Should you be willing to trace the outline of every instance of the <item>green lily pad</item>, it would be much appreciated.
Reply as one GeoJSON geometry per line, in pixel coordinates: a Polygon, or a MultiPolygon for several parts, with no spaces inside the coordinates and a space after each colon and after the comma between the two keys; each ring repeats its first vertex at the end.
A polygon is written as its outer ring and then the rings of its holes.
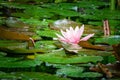
{"type": "Polygon", "coordinates": [[[58,69],[56,73],[58,75],[65,75],[71,77],[82,77],[80,78],[89,77],[93,78],[96,77],[101,77],[102,75],[102,74],[95,72],[83,72],[84,69],[81,67],[73,67],[69,66],[69,67],[58,69]]]}
{"type": "Polygon", "coordinates": [[[120,36],[116,35],[114,36],[104,37],[100,38],[96,38],[95,43],[106,43],[110,45],[117,44],[119,44],[120,42],[120,36]]]}
{"type": "Polygon", "coordinates": [[[50,55],[53,53],[50,53],[46,54],[39,54],[41,55],[37,54],[36,53],[36,58],[37,58],[42,61],[53,63],[58,63],[65,64],[69,64],[72,63],[70,64],[75,63],[83,63],[94,62],[101,61],[104,59],[100,56],[73,56],[69,57],[65,56],[58,56],[50,55]]]}
{"type": "Polygon", "coordinates": [[[1,74],[0,72],[0,79],[4,79],[7,80],[5,79],[14,80],[19,80],[17,79],[24,80],[72,80],[68,78],[64,78],[58,77],[57,76],[45,73],[33,72],[20,72],[6,73],[2,72],[1,74]]]}
{"type": "Polygon", "coordinates": [[[30,25],[35,27],[35,30],[37,26],[38,29],[44,28],[49,26],[47,25],[51,22],[53,22],[53,20],[44,19],[42,20],[32,18],[24,19],[26,18],[21,18],[20,20],[30,25]]]}
{"type": "Polygon", "coordinates": [[[40,19],[46,18],[50,18],[54,16],[54,14],[49,12],[48,9],[39,7],[37,6],[33,6],[35,7],[28,7],[23,11],[25,12],[20,12],[12,13],[12,16],[24,18],[30,18],[32,17],[36,19],[42,18],[40,19]]]}
{"type": "Polygon", "coordinates": [[[32,54],[36,52],[39,52],[44,53],[44,50],[46,53],[46,49],[40,49],[36,48],[32,49],[27,49],[26,46],[27,48],[27,43],[25,42],[21,42],[13,40],[0,40],[0,51],[13,54],[32,54]]]}
{"type": "Polygon", "coordinates": [[[27,44],[26,42],[22,42],[13,40],[0,40],[0,48],[26,48],[27,44]]]}
{"type": "MultiPolygon", "coordinates": [[[[20,3],[13,3],[5,2],[1,2],[0,4],[3,6],[10,8],[14,8],[17,9],[15,8],[20,9],[25,9],[29,7],[34,7],[32,5],[28,5],[24,4],[21,5],[20,3]]],[[[22,0],[22,2],[23,2],[23,1],[22,0]]]]}
{"type": "Polygon", "coordinates": [[[39,36],[46,37],[52,37],[50,38],[56,37],[56,34],[54,34],[59,32],[57,31],[48,29],[46,30],[42,30],[44,31],[40,30],[42,31],[38,30],[36,32],[39,36]]]}
{"type": "Polygon", "coordinates": [[[31,49],[19,48],[11,48],[13,49],[9,48],[6,48],[0,47],[0,50],[7,53],[16,54],[32,54],[37,52],[42,53],[46,52],[46,50],[44,49],[31,49]]]}
{"type": "Polygon", "coordinates": [[[81,76],[78,77],[86,78],[84,77],[89,77],[93,78],[98,77],[102,77],[102,74],[95,72],[85,72],[79,75],[81,76]]]}
{"type": "Polygon", "coordinates": [[[10,57],[1,56],[0,59],[0,64],[1,62],[0,67],[1,68],[23,68],[34,67],[41,64],[42,62],[42,61],[34,59],[35,60],[27,60],[23,59],[23,57],[16,58],[10,57]]]}
{"type": "Polygon", "coordinates": [[[69,67],[65,67],[57,70],[56,75],[64,75],[72,77],[79,77],[81,73],[82,73],[84,69],[82,67],[78,67],[68,66],[69,67]]]}
{"type": "Polygon", "coordinates": [[[58,9],[53,9],[53,12],[59,15],[67,17],[73,17],[81,15],[80,14],[80,13],[70,10],[64,10],[60,9],[62,10],[58,9]]]}
{"type": "Polygon", "coordinates": [[[48,50],[52,50],[56,48],[55,44],[54,46],[55,41],[51,40],[48,40],[44,41],[39,41],[35,43],[35,48],[42,49],[43,49],[43,48],[48,50]]]}

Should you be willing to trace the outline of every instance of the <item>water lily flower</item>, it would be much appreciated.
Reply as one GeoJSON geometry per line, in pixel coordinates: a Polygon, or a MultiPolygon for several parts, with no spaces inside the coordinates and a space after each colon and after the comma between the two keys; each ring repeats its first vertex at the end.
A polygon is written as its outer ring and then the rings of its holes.
{"type": "Polygon", "coordinates": [[[58,40],[64,43],[75,44],[77,44],[81,41],[86,41],[95,35],[93,34],[95,33],[91,34],[90,34],[82,38],[81,39],[84,29],[84,25],[82,25],[79,29],[78,25],[74,30],[71,26],[68,30],[67,28],[66,31],[61,30],[61,34],[63,35],[56,34],[58,38],[58,40]]]}

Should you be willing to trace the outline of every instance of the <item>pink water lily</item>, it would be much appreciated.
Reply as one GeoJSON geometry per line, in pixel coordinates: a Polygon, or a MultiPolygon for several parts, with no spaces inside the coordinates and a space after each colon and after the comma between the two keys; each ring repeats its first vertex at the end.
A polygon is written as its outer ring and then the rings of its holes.
{"type": "Polygon", "coordinates": [[[84,25],[82,25],[79,29],[78,25],[74,30],[71,26],[68,30],[67,28],[66,31],[61,30],[61,34],[63,35],[56,34],[58,38],[59,41],[66,43],[73,44],[77,44],[81,41],[86,41],[90,38],[94,36],[94,34],[90,34],[82,38],[81,39],[84,29],[84,25]]]}

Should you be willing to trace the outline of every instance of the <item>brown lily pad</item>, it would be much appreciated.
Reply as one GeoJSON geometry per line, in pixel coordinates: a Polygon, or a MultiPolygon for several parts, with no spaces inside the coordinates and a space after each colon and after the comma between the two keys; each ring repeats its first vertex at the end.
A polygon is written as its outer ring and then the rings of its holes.
{"type": "Polygon", "coordinates": [[[33,27],[29,27],[31,26],[27,24],[14,17],[10,17],[6,19],[5,24],[6,25],[8,30],[15,32],[18,32],[23,33],[27,35],[32,36],[35,34],[32,28],[33,27]]]}
{"type": "Polygon", "coordinates": [[[89,49],[93,50],[106,51],[108,49],[104,46],[102,46],[94,45],[87,41],[80,41],[78,45],[77,44],[75,45],[68,44],[60,43],[56,42],[58,43],[55,43],[56,46],[60,48],[64,48],[65,50],[69,52],[73,52],[78,53],[78,51],[81,51],[83,49],[89,49]]]}
{"type": "Polygon", "coordinates": [[[114,76],[119,77],[120,77],[120,67],[119,69],[120,63],[118,61],[117,63],[104,65],[105,64],[98,63],[98,65],[90,68],[90,70],[103,73],[104,74],[106,74],[106,77],[111,78],[112,77],[116,77],[114,76]]]}
{"type": "Polygon", "coordinates": [[[30,37],[29,36],[22,33],[14,32],[8,30],[8,29],[1,27],[0,28],[0,39],[4,39],[13,40],[26,41],[28,42],[28,47],[33,47],[34,45],[34,40],[30,37]]]}
{"type": "Polygon", "coordinates": [[[98,62],[97,66],[91,67],[90,70],[102,73],[106,75],[106,77],[110,78],[113,77],[112,73],[111,72],[107,67],[106,65],[99,63],[98,62]]]}
{"type": "Polygon", "coordinates": [[[115,55],[116,58],[118,58],[116,59],[120,61],[120,44],[115,44],[117,45],[112,45],[113,49],[114,50],[113,55],[115,55]]]}
{"type": "Polygon", "coordinates": [[[80,41],[79,44],[81,47],[90,49],[101,50],[106,50],[106,47],[102,46],[100,46],[94,45],[90,43],[87,41],[80,41]]]}
{"type": "Polygon", "coordinates": [[[29,41],[29,39],[30,37],[24,34],[10,31],[8,29],[1,27],[0,28],[0,35],[1,33],[0,38],[3,39],[7,39],[16,40],[29,41]]]}

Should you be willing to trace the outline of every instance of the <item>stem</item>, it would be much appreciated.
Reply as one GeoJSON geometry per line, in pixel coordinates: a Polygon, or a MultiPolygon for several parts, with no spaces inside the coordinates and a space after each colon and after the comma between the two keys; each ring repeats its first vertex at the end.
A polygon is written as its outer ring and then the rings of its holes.
{"type": "Polygon", "coordinates": [[[104,34],[105,37],[110,36],[110,28],[108,20],[104,20],[103,22],[104,34]]]}

